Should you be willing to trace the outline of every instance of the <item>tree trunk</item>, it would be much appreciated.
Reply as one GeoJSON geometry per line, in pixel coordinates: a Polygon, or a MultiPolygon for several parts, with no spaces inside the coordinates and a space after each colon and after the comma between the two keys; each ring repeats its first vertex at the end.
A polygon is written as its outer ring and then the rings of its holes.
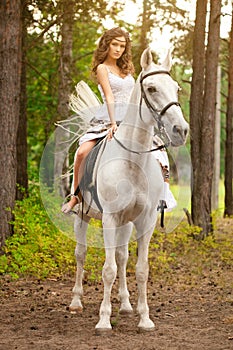
{"type": "MultiPolygon", "coordinates": [[[[73,12],[74,5],[73,1],[68,1],[62,0],[62,11],[63,15],[62,19],[61,34],[62,39],[61,48],[59,74],[58,102],[58,110],[59,120],[66,119],[69,115],[69,109],[68,105],[69,97],[71,93],[71,79],[72,57],[73,33],[73,20],[74,10],[73,12]]],[[[54,172],[55,192],[64,197],[69,191],[69,178],[61,180],[60,176],[67,170],[68,166],[68,150],[62,146],[62,138],[64,135],[64,131],[58,127],[55,134],[55,151],[54,168],[54,172]]]]}
{"type": "Polygon", "coordinates": [[[0,150],[0,166],[1,170],[0,185],[0,242],[1,248],[7,237],[12,234],[12,228],[10,222],[13,218],[12,211],[14,204],[16,192],[16,172],[17,168],[16,151],[17,132],[20,109],[20,88],[21,66],[21,38],[22,34],[21,23],[21,4],[20,0],[8,0],[0,2],[0,91],[0,133],[1,137],[0,150]]]}
{"type": "Polygon", "coordinates": [[[202,116],[203,96],[204,86],[205,64],[205,32],[206,22],[207,4],[207,0],[198,0],[196,6],[196,16],[194,32],[193,51],[193,63],[192,68],[193,70],[191,86],[190,107],[190,132],[191,136],[190,140],[191,144],[191,157],[193,170],[192,185],[192,204],[191,213],[193,222],[197,224],[198,220],[198,216],[201,193],[199,192],[198,185],[198,169],[200,158],[200,148],[201,128],[202,116]]]}
{"type": "Polygon", "coordinates": [[[147,47],[148,45],[148,40],[147,35],[150,29],[149,25],[150,11],[150,5],[148,0],[143,0],[143,5],[142,22],[142,26],[140,34],[140,42],[139,42],[141,54],[147,47]]]}
{"type": "Polygon", "coordinates": [[[220,145],[221,141],[221,67],[219,64],[218,68],[216,94],[216,103],[215,124],[215,131],[214,152],[214,165],[213,174],[212,191],[211,206],[212,210],[217,210],[219,207],[219,193],[220,171],[220,157],[221,149],[220,145]]]}
{"type": "Polygon", "coordinates": [[[27,160],[27,104],[26,81],[26,39],[27,35],[26,18],[26,1],[22,0],[22,60],[21,81],[20,104],[20,118],[18,127],[17,138],[17,177],[16,200],[22,200],[27,192],[28,188],[28,183],[27,160]]]}
{"type": "Polygon", "coordinates": [[[143,0],[143,11],[141,17],[142,15],[142,23],[140,28],[139,39],[139,44],[137,49],[136,50],[136,55],[134,59],[134,64],[136,73],[139,74],[141,70],[140,62],[140,58],[142,53],[148,46],[148,40],[147,35],[149,34],[152,27],[153,23],[150,18],[151,11],[151,7],[152,5],[151,0],[143,0]]]}
{"type": "Polygon", "coordinates": [[[229,54],[229,59],[228,82],[228,96],[227,103],[226,126],[226,132],[225,153],[225,205],[224,216],[233,216],[233,195],[232,191],[233,167],[233,9],[232,11],[232,21],[230,37],[229,54]]]}
{"type": "Polygon", "coordinates": [[[210,0],[210,15],[206,56],[205,84],[204,89],[203,110],[201,128],[200,153],[197,180],[200,197],[199,207],[195,223],[203,229],[203,235],[205,236],[212,232],[211,205],[211,198],[213,174],[214,158],[215,118],[217,75],[219,52],[220,23],[221,7],[221,0],[210,0]]]}

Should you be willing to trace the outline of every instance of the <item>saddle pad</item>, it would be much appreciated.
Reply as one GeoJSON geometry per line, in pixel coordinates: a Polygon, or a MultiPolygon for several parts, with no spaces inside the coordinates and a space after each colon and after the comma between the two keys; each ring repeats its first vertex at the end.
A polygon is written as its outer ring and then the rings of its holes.
{"type": "MultiPolygon", "coordinates": [[[[102,137],[104,138],[99,139],[96,144],[87,156],[85,165],[84,174],[80,183],[80,188],[82,195],[83,199],[84,197],[84,192],[87,191],[91,193],[91,201],[89,204],[89,209],[90,207],[93,199],[96,204],[101,213],[102,212],[102,208],[99,202],[98,198],[96,182],[96,172],[95,167],[99,165],[97,163],[98,155],[99,157],[102,153],[105,147],[106,142],[106,137],[102,137]],[[101,154],[100,152],[101,149],[101,154]]],[[[86,215],[89,212],[87,211],[86,215]]]]}

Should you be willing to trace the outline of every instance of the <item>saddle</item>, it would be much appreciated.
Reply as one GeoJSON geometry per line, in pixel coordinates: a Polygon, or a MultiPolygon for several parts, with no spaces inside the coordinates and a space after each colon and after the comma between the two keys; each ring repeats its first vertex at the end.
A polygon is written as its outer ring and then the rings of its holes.
{"type": "MultiPolygon", "coordinates": [[[[91,195],[91,199],[87,210],[85,214],[89,214],[88,213],[91,207],[93,201],[95,202],[98,208],[102,214],[103,210],[98,198],[97,189],[97,181],[96,172],[97,174],[99,160],[105,148],[106,143],[107,139],[106,137],[103,137],[99,139],[95,145],[88,155],[85,162],[84,174],[77,189],[75,191],[74,195],[78,196],[77,195],[81,192],[82,200],[82,205],[84,202],[84,196],[86,191],[88,191],[91,195]]],[[[83,209],[83,204],[82,207],[83,209]]]]}

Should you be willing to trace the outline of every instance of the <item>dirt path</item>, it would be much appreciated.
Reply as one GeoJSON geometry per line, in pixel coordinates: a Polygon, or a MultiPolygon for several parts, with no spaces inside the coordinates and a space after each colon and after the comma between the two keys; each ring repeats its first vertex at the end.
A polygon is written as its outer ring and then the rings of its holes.
{"type": "MultiPolygon", "coordinates": [[[[71,299],[71,292],[74,280],[68,277],[65,279],[40,281],[32,279],[21,279],[17,281],[11,281],[3,278],[1,282],[0,294],[1,302],[0,331],[0,350],[24,350],[40,350],[108,350],[112,349],[137,350],[224,350],[233,349],[233,291],[228,287],[223,288],[207,278],[199,281],[199,285],[185,288],[177,283],[171,286],[159,283],[148,282],[148,298],[151,317],[155,321],[156,328],[154,332],[143,334],[136,333],[138,320],[136,313],[129,317],[118,315],[118,305],[116,286],[114,288],[112,300],[113,304],[113,313],[112,322],[114,326],[112,334],[107,336],[95,336],[94,327],[98,320],[98,314],[103,288],[102,284],[94,285],[85,285],[84,304],[85,308],[82,314],[70,314],[67,307],[71,299]]],[[[132,275],[129,280],[129,288],[134,309],[136,309],[136,285],[135,280],[132,275]]]]}

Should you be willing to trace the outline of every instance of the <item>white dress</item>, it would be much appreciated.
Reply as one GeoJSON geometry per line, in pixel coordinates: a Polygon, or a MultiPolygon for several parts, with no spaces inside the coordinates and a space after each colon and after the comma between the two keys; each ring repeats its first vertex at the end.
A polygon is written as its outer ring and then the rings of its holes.
{"type": "MultiPolygon", "coordinates": [[[[169,187],[169,178],[170,170],[169,161],[167,153],[165,149],[163,149],[153,152],[153,153],[155,157],[159,162],[161,166],[161,168],[165,170],[164,171],[162,170],[164,177],[164,189],[163,198],[161,198],[161,200],[165,200],[167,208],[164,210],[169,212],[177,206],[177,203],[169,187]]],[[[154,147],[158,146],[162,144],[163,144],[162,140],[157,136],[154,136],[154,147]]]]}
{"type": "MultiPolygon", "coordinates": [[[[109,81],[114,98],[114,112],[115,120],[118,124],[123,120],[126,113],[131,93],[135,85],[135,81],[131,74],[129,74],[123,78],[111,72],[109,68],[107,67],[109,81]]],[[[96,111],[95,116],[90,122],[92,127],[87,130],[87,133],[80,138],[79,142],[80,146],[83,142],[100,138],[106,136],[111,125],[108,112],[107,106],[106,99],[101,86],[99,84],[98,86],[103,102],[96,111]]]]}

